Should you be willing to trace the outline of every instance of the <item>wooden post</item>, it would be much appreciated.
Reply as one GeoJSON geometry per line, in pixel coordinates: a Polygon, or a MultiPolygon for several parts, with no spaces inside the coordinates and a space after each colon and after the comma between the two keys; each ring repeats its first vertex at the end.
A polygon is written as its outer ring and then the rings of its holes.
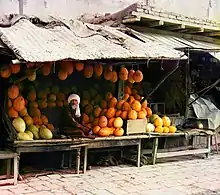
{"type": "Polygon", "coordinates": [[[188,51],[188,55],[187,53],[188,58],[185,70],[185,99],[186,97],[185,105],[186,103],[185,108],[185,118],[188,118],[189,110],[188,103],[189,105],[190,91],[190,86],[189,82],[190,76],[189,74],[190,70],[190,57],[189,48],[188,51]]]}
{"type": "Polygon", "coordinates": [[[84,159],[83,172],[85,175],[87,168],[87,160],[88,150],[88,146],[85,146],[84,151],[84,159]]]}
{"type": "Polygon", "coordinates": [[[210,157],[209,156],[210,151],[211,153],[211,135],[208,135],[207,138],[207,143],[208,153],[206,153],[206,158],[210,157]]]}
{"type": "Polygon", "coordinates": [[[152,156],[152,164],[154,165],[156,162],[157,155],[158,143],[158,139],[159,139],[157,136],[155,139],[154,137],[153,143],[152,156]]]}
{"type": "Polygon", "coordinates": [[[14,185],[17,185],[17,181],[19,173],[19,156],[16,155],[14,158],[14,185]]]}
{"type": "Polygon", "coordinates": [[[80,158],[81,148],[79,148],[77,149],[76,160],[76,173],[79,174],[80,166],[80,158]]]}
{"type": "Polygon", "coordinates": [[[9,179],[11,175],[11,159],[8,159],[7,162],[7,179],[9,179]]]}

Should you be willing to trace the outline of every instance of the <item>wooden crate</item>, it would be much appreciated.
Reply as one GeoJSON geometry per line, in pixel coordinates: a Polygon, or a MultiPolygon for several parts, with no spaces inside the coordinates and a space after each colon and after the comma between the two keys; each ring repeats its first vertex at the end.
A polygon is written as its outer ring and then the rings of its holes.
{"type": "Polygon", "coordinates": [[[138,134],[142,134],[146,132],[146,124],[147,120],[145,119],[138,119],[136,120],[127,120],[125,126],[126,124],[125,129],[125,134],[127,135],[138,134]]]}

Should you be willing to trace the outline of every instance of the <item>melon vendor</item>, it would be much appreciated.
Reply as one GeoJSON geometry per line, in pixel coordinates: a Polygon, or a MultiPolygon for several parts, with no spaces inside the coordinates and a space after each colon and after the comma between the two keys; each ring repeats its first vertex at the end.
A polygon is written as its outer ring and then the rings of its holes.
{"type": "Polygon", "coordinates": [[[79,108],[80,101],[80,97],[76,94],[71,94],[68,98],[68,105],[64,110],[62,123],[62,127],[61,128],[62,132],[70,136],[75,137],[81,137],[94,138],[94,136],[92,134],[92,130],[82,124],[80,118],[81,120],[80,106],[79,108]]]}

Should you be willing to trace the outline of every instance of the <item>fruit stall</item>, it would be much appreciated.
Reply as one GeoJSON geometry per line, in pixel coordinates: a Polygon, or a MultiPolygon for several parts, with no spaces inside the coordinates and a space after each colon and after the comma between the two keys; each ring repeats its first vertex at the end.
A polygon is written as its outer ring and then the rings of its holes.
{"type": "MultiPolygon", "coordinates": [[[[11,38],[16,44],[11,49],[15,52],[20,51],[19,56],[25,60],[16,61],[11,59],[0,68],[0,75],[6,84],[5,89],[4,107],[1,106],[3,127],[7,132],[5,144],[20,155],[20,153],[64,151],[68,151],[70,168],[73,163],[71,161],[73,149],[77,151],[76,161],[77,173],[79,172],[81,150],[84,150],[84,173],[87,165],[87,154],[89,149],[121,147],[123,156],[123,146],[137,146],[136,164],[140,166],[141,154],[145,154],[141,147],[145,140],[154,140],[151,149],[153,164],[160,155],[157,151],[159,138],[185,136],[185,132],[178,132],[175,121],[168,114],[175,113],[177,109],[183,116],[185,93],[181,100],[182,104],[179,105],[179,98],[176,89],[185,87],[184,82],[174,88],[172,84],[179,84],[179,81],[185,79],[181,74],[187,61],[178,62],[181,57],[157,57],[151,53],[154,47],[150,48],[142,43],[122,33],[116,34],[114,30],[109,31],[100,27],[99,32],[104,31],[103,39],[91,39],[97,44],[103,40],[102,48],[99,50],[86,44],[71,53],[71,58],[64,54],[61,58],[62,51],[58,54],[51,48],[55,47],[53,43],[46,48],[45,52],[35,46],[30,50],[31,42],[26,38],[29,48],[23,47],[22,43],[13,39],[13,32],[11,38]],[[68,96],[75,93],[80,96],[80,105],[82,124],[92,130],[95,139],[82,138],[68,134],[63,129],[62,123],[65,109],[68,105],[68,96]],[[118,44],[112,44],[119,38],[124,39],[125,48],[133,48],[126,53],[124,48],[120,50],[118,44]],[[109,33],[108,39],[114,35],[114,41],[107,42],[104,36],[109,33]],[[112,54],[103,52],[113,47],[117,52],[112,54]],[[57,55],[48,57],[48,50],[57,55]],[[89,57],[81,56],[85,49],[89,57]],[[153,56],[150,62],[148,55],[144,51],[148,52],[153,56]],[[160,103],[164,106],[163,112],[158,108],[160,103]],[[169,81],[167,86],[162,86],[167,79],[169,81]],[[86,60],[69,60],[79,58],[78,56],[86,60]],[[173,74],[181,68],[180,74],[173,74]],[[99,54],[108,56],[100,58],[99,54]],[[132,49],[137,52],[132,54],[132,49]]],[[[24,20],[16,23],[40,33],[39,28],[33,25],[29,26],[30,21],[24,20]]],[[[205,150],[199,153],[210,153],[210,143],[205,150]]],[[[5,37],[10,31],[0,29],[5,37]]],[[[79,43],[71,45],[70,41],[62,45],[69,45],[73,48],[79,43]]],[[[61,165],[66,163],[63,154],[61,165]]],[[[41,45],[49,43],[51,41],[43,41],[41,45]]],[[[90,26],[90,31],[98,27],[90,26]]],[[[22,31],[19,35],[22,39],[24,35],[22,31]]],[[[192,132],[188,135],[201,135],[192,132]]],[[[18,27],[14,33],[21,32],[18,27]]],[[[4,41],[10,47],[11,42],[4,41]]],[[[68,46],[65,52],[72,50],[68,46]]],[[[69,37],[74,40],[80,37],[69,37]]],[[[66,31],[66,27],[61,26],[66,31]]],[[[60,38],[59,33],[56,38],[60,38]]],[[[159,55],[166,56],[166,54],[159,55]]]]}
{"type": "MultiPolygon", "coordinates": [[[[146,98],[145,90],[149,92],[149,83],[147,88],[143,87],[144,79],[143,72],[150,71],[145,66],[137,65],[127,65],[122,66],[97,63],[92,64],[87,62],[67,61],[57,61],[59,62],[42,63],[11,64],[0,69],[2,78],[10,78],[12,83],[7,91],[5,108],[12,125],[10,125],[10,136],[12,140],[11,146],[15,148],[18,153],[27,152],[36,152],[55,151],[59,150],[66,151],[70,151],[74,149],[73,144],[78,151],[78,161],[81,147],[85,148],[84,164],[86,168],[88,149],[133,146],[137,145],[137,166],[140,166],[141,145],[141,141],[145,139],[153,139],[153,145],[151,153],[153,154],[153,163],[156,163],[156,155],[159,159],[160,154],[156,154],[159,138],[164,137],[172,137],[185,136],[185,133],[177,131],[175,124],[172,125],[171,120],[165,113],[159,114],[153,113],[146,98]],[[94,140],[86,138],[78,138],[67,134],[62,130],[63,111],[68,104],[67,99],[71,93],[79,94],[81,100],[82,124],[92,130],[93,134],[97,136],[94,140]],[[16,132],[15,136],[12,132],[16,132]]],[[[202,153],[208,153],[210,148],[197,152],[202,153]]],[[[199,135],[196,131],[192,135],[199,135]]],[[[63,155],[63,161],[65,160],[63,155]]]]}

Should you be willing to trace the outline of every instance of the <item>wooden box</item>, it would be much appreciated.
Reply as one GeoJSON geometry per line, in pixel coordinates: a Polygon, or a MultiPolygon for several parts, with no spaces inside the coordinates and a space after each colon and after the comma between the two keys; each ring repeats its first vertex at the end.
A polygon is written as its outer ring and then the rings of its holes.
{"type": "Polygon", "coordinates": [[[125,129],[125,134],[127,135],[138,134],[142,134],[146,132],[146,124],[147,120],[145,119],[138,119],[136,120],[127,120],[125,126],[126,124],[125,129]]]}

